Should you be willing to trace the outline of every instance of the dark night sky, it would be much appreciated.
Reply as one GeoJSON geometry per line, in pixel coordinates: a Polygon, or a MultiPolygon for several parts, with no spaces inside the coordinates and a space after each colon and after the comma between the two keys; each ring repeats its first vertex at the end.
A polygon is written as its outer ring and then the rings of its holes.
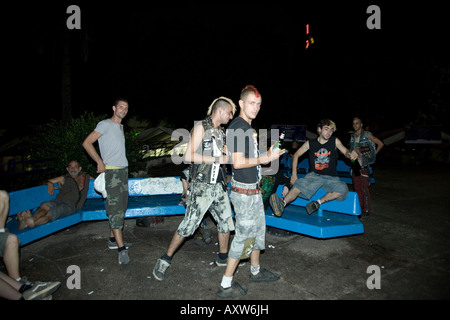
{"type": "Polygon", "coordinates": [[[255,125],[262,126],[274,123],[315,125],[321,117],[329,117],[349,129],[352,116],[359,115],[374,123],[380,123],[383,129],[398,128],[415,119],[418,109],[426,104],[436,80],[436,66],[448,66],[448,51],[444,51],[444,41],[448,42],[448,19],[440,6],[415,7],[409,4],[395,6],[381,2],[356,1],[352,4],[320,4],[310,6],[279,2],[275,5],[237,5],[207,6],[170,4],[141,6],[144,2],[127,1],[120,5],[103,2],[94,6],[88,1],[62,2],[50,4],[23,3],[2,9],[7,22],[5,45],[10,56],[6,64],[8,83],[4,95],[8,96],[7,120],[3,120],[5,127],[42,123],[50,118],[61,119],[61,57],[63,37],[69,35],[71,56],[73,117],[89,109],[96,114],[110,114],[113,100],[118,96],[130,100],[130,117],[135,115],[147,119],[153,124],[164,118],[177,127],[190,128],[194,120],[202,119],[211,101],[221,95],[230,97],[237,103],[240,89],[247,84],[254,84],[262,92],[263,104],[255,125]],[[81,30],[68,30],[66,9],[69,4],[78,4],[81,10],[81,30]],[[368,30],[366,9],[372,3],[381,7],[381,30],[368,30]],[[305,52],[305,26],[308,22],[315,43],[305,52]],[[82,57],[83,50],[88,53],[86,62],[82,57]]]}

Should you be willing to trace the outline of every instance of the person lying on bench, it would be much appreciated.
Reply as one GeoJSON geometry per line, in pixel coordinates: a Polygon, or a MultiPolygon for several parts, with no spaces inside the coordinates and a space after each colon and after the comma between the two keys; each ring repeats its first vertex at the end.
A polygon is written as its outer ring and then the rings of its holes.
{"type": "Polygon", "coordinates": [[[86,199],[89,186],[89,180],[92,179],[87,173],[81,171],[82,169],[78,161],[74,160],[69,162],[67,169],[68,174],[47,180],[47,186],[49,194],[53,196],[55,188],[54,184],[59,184],[59,192],[55,199],[42,203],[32,216],[30,210],[23,211],[17,214],[17,218],[19,222],[18,230],[21,230],[27,227],[33,228],[37,225],[44,224],[59,217],[71,215],[82,208],[86,199]]]}
{"type": "Polygon", "coordinates": [[[345,200],[348,194],[348,186],[338,178],[336,167],[338,157],[337,148],[348,158],[352,160],[356,160],[358,156],[355,151],[351,152],[344,146],[338,138],[331,136],[336,130],[336,126],[334,122],[328,119],[322,119],[317,126],[318,138],[310,139],[305,142],[296,152],[293,157],[291,183],[293,186],[285,197],[281,198],[275,193],[271,195],[269,201],[275,215],[279,217],[283,214],[286,205],[295,200],[298,196],[308,200],[321,188],[327,193],[321,199],[307,203],[306,210],[309,215],[319,209],[320,204],[337,199],[339,201],[345,200]],[[311,171],[303,178],[298,179],[297,174],[298,159],[308,151],[311,171]]]}

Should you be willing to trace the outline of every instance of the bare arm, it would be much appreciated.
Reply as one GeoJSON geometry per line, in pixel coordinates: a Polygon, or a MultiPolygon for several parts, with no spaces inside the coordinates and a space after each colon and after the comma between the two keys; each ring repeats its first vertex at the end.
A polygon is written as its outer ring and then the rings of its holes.
{"type": "Polygon", "coordinates": [[[309,142],[308,140],[297,150],[292,158],[292,173],[290,182],[291,182],[292,186],[294,183],[298,178],[297,174],[298,160],[303,154],[309,150],[309,142]]]}
{"type": "Polygon", "coordinates": [[[97,164],[97,173],[100,173],[105,171],[105,165],[103,161],[97,152],[93,144],[100,138],[102,134],[98,132],[94,131],[92,131],[84,141],[82,145],[88,154],[97,164]]]}
{"type": "Polygon", "coordinates": [[[379,139],[372,134],[369,134],[369,139],[376,144],[377,148],[376,149],[376,154],[378,154],[380,150],[384,147],[384,143],[379,139]]]}
{"type": "Polygon", "coordinates": [[[60,188],[63,184],[64,184],[65,180],[64,176],[60,176],[58,177],[52,178],[48,180],[47,181],[47,185],[48,193],[51,195],[55,194],[54,193],[55,188],[54,185],[55,183],[59,185],[60,188]]]}

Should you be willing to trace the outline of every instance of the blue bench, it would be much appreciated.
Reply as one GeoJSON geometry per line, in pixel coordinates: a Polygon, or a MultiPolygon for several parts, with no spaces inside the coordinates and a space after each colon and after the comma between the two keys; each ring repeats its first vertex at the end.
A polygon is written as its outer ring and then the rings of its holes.
{"type": "MultiPolygon", "coordinates": [[[[129,179],[128,183],[129,187],[129,200],[125,218],[133,218],[147,216],[186,214],[184,206],[179,204],[183,188],[179,177],[163,177],[157,178],[129,179]]],[[[107,219],[105,208],[105,200],[94,190],[94,181],[90,180],[89,189],[86,201],[82,209],[71,215],[59,218],[33,228],[26,228],[22,230],[18,230],[18,221],[13,217],[6,225],[10,232],[16,234],[21,241],[22,246],[56,232],[85,221],[103,220],[107,219]]],[[[9,193],[10,199],[10,206],[8,216],[14,216],[19,212],[30,209],[33,213],[43,202],[56,198],[57,190],[53,196],[48,195],[47,186],[43,185],[9,193]]]]}
{"type": "MultiPolygon", "coordinates": [[[[323,239],[360,234],[364,233],[364,228],[358,216],[361,214],[361,210],[357,193],[350,192],[345,200],[341,201],[332,201],[322,204],[317,212],[308,215],[305,208],[310,201],[317,200],[325,195],[325,190],[319,189],[313,197],[309,200],[298,198],[286,207],[282,217],[276,217],[273,212],[270,206],[266,209],[266,225],[277,228],[298,233],[305,235],[323,239]]],[[[280,197],[284,186],[279,186],[276,192],[280,197]]]]}
{"type": "MultiPolygon", "coordinates": [[[[351,168],[342,160],[337,160],[337,172],[340,180],[348,184],[353,184],[350,172],[351,168]]],[[[309,159],[305,158],[300,162],[298,164],[298,177],[304,177],[309,171],[310,167],[309,163],[309,159]]],[[[292,169],[292,158],[283,157],[282,161],[280,162],[288,171],[290,176],[292,169]]],[[[375,179],[373,177],[373,169],[374,168],[370,167],[371,183],[375,183],[375,179]]]]}
{"type": "MultiPolygon", "coordinates": [[[[269,207],[266,212],[266,224],[273,227],[308,235],[318,238],[328,238],[363,233],[364,229],[357,216],[361,213],[357,194],[350,191],[347,199],[341,202],[333,201],[322,205],[318,212],[308,216],[304,208],[308,201],[298,198],[291,204],[287,206],[282,218],[275,217],[269,207]]],[[[82,209],[71,215],[63,217],[35,227],[18,230],[18,222],[15,218],[16,213],[30,209],[33,213],[43,202],[56,198],[57,190],[54,195],[50,196],[45,185],[17,191],[9,193],[10,199],[9,216],[14,216],[6,225],[10,232],[16,234],[21,241],[22,246],[64,229],[85,221],[106,220],[105,201],[94,189],[93,181],[90,181],[87,199],[82,209]]],[[[185,214],[185,207],[179,203],[183,189],[179,177],[162,177],[157,178],[129,179],[129,200],[125,218],[134,218],[147,216],[170,215],[178,215],[185,214]]],[[[325,193],[320,189],[311,200],[318,199],[325,193]]],[[[282,188],[281,185],[276,192],[281,196],[282,188]]]]}

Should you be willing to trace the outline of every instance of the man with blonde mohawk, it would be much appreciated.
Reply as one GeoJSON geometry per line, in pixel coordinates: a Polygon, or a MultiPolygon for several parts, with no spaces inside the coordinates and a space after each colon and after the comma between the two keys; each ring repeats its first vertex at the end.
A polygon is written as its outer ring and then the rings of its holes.
{"type": "Polygon", "coordinates": [[[193,234],[201,222],[208,209],[217,223],[219,246],[219,253],[216,259],[216,264],[220,266],[226,265],[228,254],[228,247],[230,232],[234,230],[234,226],[229,198],[227,192],[225,168],[223,164],[228,163],[228,154],[225,142],[225,132],[222,126],[228,123],[233,117],[236,107],[231,99],[224,97],[219,97],[213,101],[208,110],[206,119],[195,123],[190,138],[185,155],[185,161],[191,163],[190,177],[186,205],[186,214],[174,235],[167,251],[157,262],[153,270],[153,274],[157,280],[162,281],[174,255],[185,239],[193,234]]]}

